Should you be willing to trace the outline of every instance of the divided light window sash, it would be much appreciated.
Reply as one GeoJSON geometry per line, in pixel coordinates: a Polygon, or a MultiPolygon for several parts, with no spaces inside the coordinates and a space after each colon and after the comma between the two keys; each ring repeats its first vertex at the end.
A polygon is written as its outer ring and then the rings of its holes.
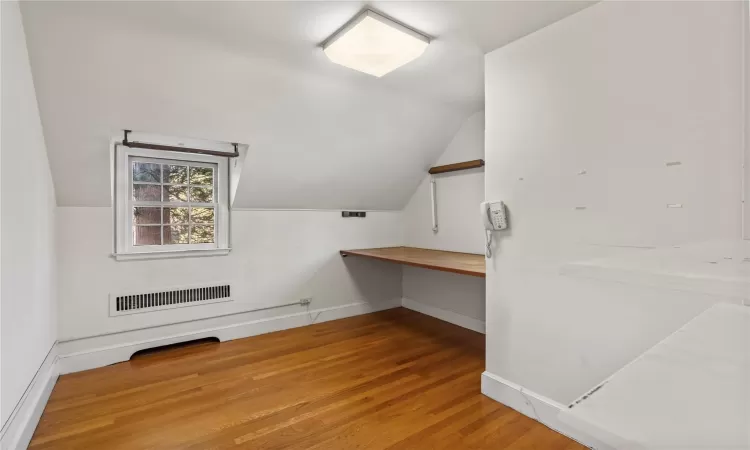
{"type": "Polygon", "coordinates": [[[229,226],[228,169],[229,161],[226,157],[132,148],[117,144],[114,149],[115,155],[115,177],[114,190],[115,212],[115,259],[148,259],[149,254],[154,257],[166,257],[226,254],[229,250],[229,226]]]}

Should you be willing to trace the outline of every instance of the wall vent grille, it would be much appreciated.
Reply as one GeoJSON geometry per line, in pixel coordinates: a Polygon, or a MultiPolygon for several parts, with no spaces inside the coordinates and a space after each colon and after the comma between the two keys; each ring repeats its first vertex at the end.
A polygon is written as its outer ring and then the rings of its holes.
{"type": "Polygon", "coordinates": [[[226,284],[195,287],[188,287],[142,293],[110,294],[110,315],[112,316],[155,311],[188,306],[192,306],[231,301],[231,285],[226,284]]]}

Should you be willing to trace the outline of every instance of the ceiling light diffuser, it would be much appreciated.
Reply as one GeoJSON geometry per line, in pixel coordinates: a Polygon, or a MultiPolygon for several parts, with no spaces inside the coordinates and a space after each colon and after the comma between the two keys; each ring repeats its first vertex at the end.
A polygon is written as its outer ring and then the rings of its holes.
{"type": "Polygon", "coordinates": [[[382,76],[404,65],[420,56],[425,50],[429,44],[429,38],[409,28],[370,10],[365,10],[327,40],[323,45],[323,49],[328,58],[334,63],[378,77],[382,76]]]}

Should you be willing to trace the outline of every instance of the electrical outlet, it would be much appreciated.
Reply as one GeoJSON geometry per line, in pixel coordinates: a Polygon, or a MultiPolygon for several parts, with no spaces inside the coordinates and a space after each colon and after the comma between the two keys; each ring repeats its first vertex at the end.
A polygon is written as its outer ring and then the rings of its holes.
{"type": "Polygon", "coordinates": [[[312,297],[308,297],[306,298],[300,299],[300,304],[304,306],[307,305],[311,304],[312,300],[312,297]]]}

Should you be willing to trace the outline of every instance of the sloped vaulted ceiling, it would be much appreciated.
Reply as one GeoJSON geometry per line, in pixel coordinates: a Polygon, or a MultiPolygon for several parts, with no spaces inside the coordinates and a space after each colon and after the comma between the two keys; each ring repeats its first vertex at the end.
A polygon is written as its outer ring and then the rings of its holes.
{"type": "Polygon", "coordinates": [[[400,209],[467,116],[483,107],[483,54],[587,6],[591,2],[385,2],[372,4],[375,8],[437,38],[421,58],[379,79],[338,66],[327,61],[318,44],[365,6],[359,2],[24,2],[22,12],[50,163],[60,206],[110,206],[109,140],[124,128],[169,135],[248,143],[249,151],[234,207],[400,209]]]}

